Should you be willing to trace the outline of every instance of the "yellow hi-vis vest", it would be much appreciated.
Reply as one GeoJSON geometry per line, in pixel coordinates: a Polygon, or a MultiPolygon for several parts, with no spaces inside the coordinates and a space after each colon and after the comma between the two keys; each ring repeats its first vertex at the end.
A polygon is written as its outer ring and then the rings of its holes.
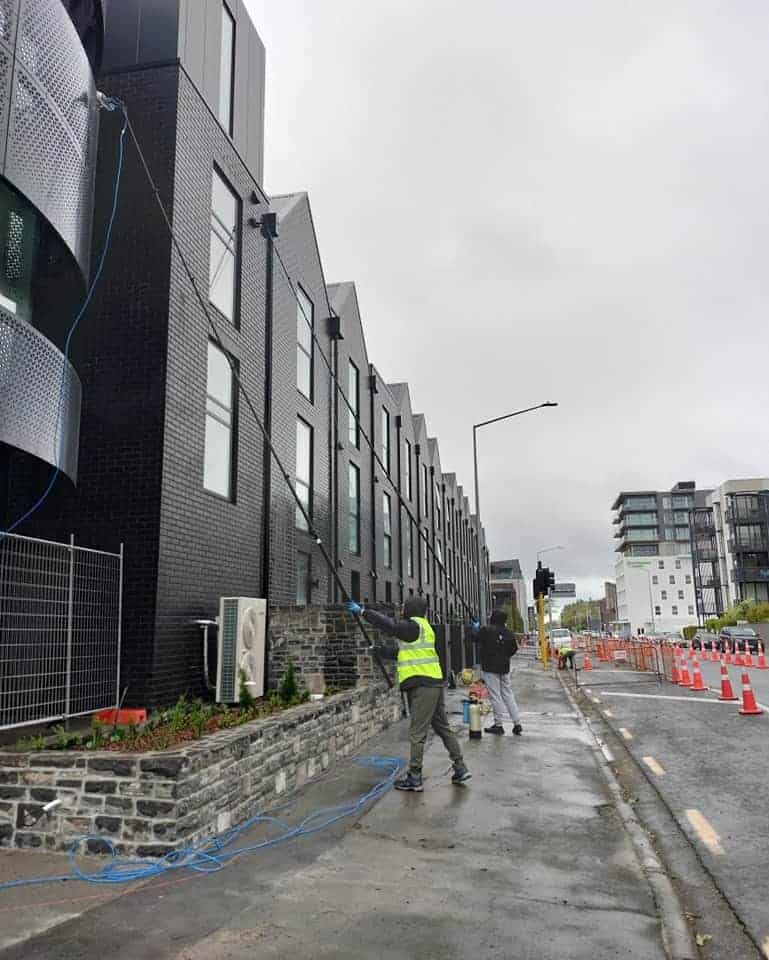
{"type": "Polygon", "coordinates": [[[397,664],[399,685],[412,677],[421,676],[442,680],[443,676],[435,644],[435,633],[427,619],[418,617],[411,618],[419,627],[420,632],[418,639],[411,643],[399,640],[399,650],[397,664]]]}

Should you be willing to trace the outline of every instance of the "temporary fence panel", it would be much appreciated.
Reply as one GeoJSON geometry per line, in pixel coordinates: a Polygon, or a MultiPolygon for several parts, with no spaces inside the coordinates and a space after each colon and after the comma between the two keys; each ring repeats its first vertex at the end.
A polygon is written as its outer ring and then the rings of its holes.
{"type": "Polygon", "coordinates": [[[119,701],[123,562],[122,550],[117,554],[77,547],[72,539],[69,545],[7,534],[0,541],[0,730],[66,719],[115,705],[119,701]]]}

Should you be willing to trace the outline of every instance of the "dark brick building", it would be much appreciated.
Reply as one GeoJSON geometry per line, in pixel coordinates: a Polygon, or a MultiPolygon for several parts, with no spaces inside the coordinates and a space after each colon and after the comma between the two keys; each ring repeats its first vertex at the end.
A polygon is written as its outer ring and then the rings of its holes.
{"type": "MultiPolygon", "coordinates": [[[[443,475],[437,440],[428,437],[425,416],[413,415],[407,384],[389,385],[368,357],[354,284],[327,284],[308,196],[304,193],[267,197],[262,189],[265,50],[241,0],[122,0],[110,6],[99,87],[123,101],[195,281],[215,320],[215,336],[165,227],[135,149],[129,143],[113,247],[79,340],[83,397],[77,485],[65,479],[22,532],[59,540],[75,531],[78,542],[110,550],[124,542],[123,668],[131,702],[154,705],[202,688],[198,632],[190,620],[214,615],[220,595],[267,596],[270,604],[326,604],[341,596],[235,381],[225,351],[232,361],[250,404],[269,429],[273,445],[311,515],[313,529],[327,546],[347,592],[367,602],[396,602],[411,594],[426,594],[436,620],[468,615],[433,556],[416,534],[417,525],[470,604],[477,609],[478,566],[489,567],[484,538],[454,475],[443,475]],[[333,372],[359,415],[357,428],[335,384],[333,372]],[[415,514],[413,528],[397,498],[400,492],[415,514]],[[369,436],[386,469],[377,463],[361,431],[369,436]]],[[[95,245],[102,239],[113,185],[120,116],[114,113],[102,120],[96,186],[95,245]]],[[[10,476],[7,515],[27,504],[46,475],[33,465],[10,476]]]]}

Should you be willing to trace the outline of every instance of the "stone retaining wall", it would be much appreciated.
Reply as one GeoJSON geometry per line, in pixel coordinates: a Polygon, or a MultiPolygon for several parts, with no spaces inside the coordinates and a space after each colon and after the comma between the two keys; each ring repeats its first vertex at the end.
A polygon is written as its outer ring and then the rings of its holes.
{"type": "MultiPolygon", "coordinates": [[[[263,810],[333,765],[337,758],[350,756],[368,739],[401,718],[399,694],[371,684],[297,707],[274,717],[253,722],[162,753],[60,752],[0,753],[0,846],[27,848],[62,849],[84,834],[110,838],[120,853],[139,856],[161,856],[177,848],[222,831],[263,810]],[[56,797],[64,803],[48,816],[42,807],[56,797]]],[[[89,843],[90,852],[106,852],[106,845],[98,839],[89,843]]]]}

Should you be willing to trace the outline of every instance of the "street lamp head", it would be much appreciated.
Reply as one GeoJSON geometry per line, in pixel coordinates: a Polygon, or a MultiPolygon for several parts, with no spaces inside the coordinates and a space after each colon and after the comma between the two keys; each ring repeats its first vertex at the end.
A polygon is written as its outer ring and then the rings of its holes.
{"type": "Polygon", "coordinates": [[[559,405],[558,402],[546,402],[541,405],[544,407],[556,407],[559,405]]]}

